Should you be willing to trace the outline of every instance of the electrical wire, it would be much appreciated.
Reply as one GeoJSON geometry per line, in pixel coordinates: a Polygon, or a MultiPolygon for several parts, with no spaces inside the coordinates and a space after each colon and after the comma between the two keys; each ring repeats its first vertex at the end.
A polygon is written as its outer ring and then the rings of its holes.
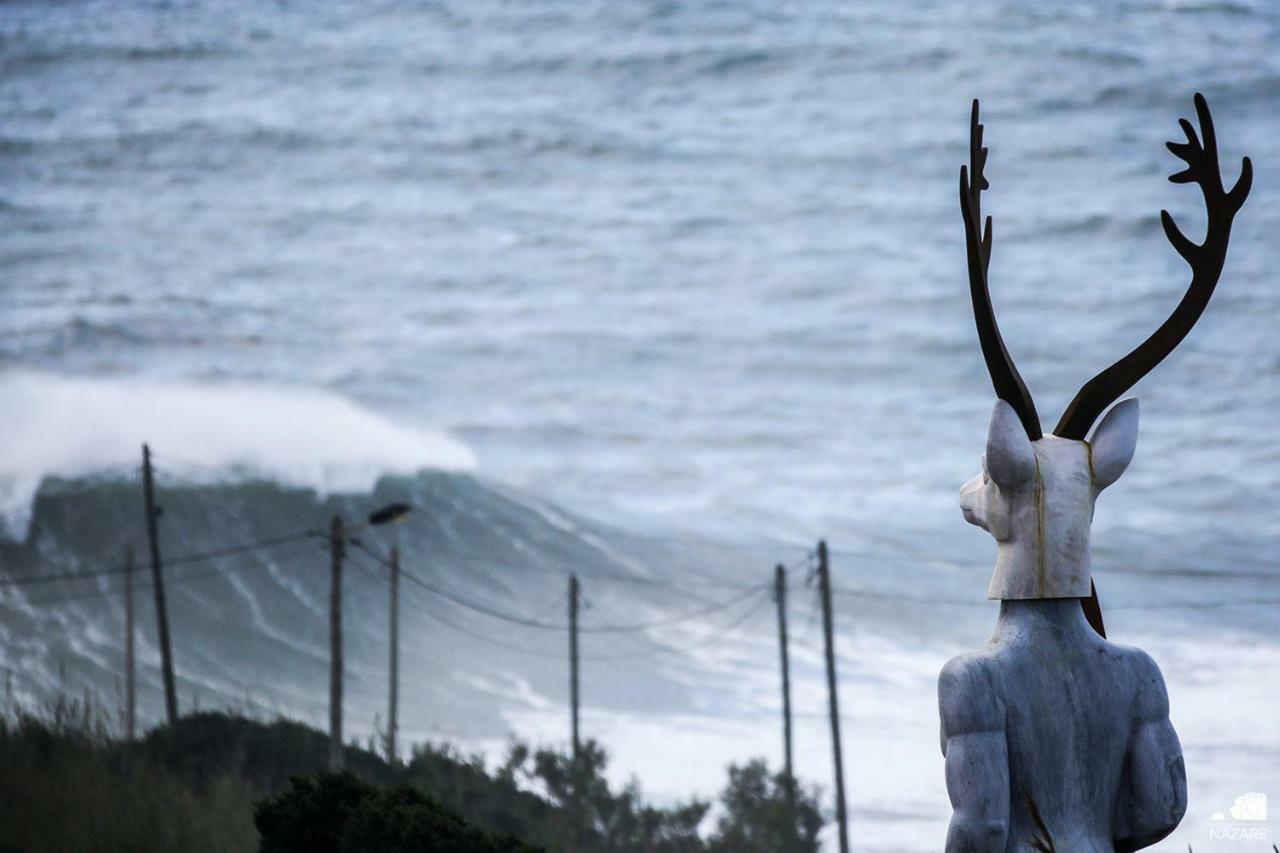
{"type": "MultiPolygon", "coordinates": [[[[594,581],[617,583],[668,589],[692,595],[699,595],[697,588],[744,591],[750,587],[726,581],[690,579],[677,583],[656,578],[636,575],[627,575],[587,568],[576,569],[580,577],[594,581]]],[[[189,486],[200,488],[210,485],[157,467],[153,461],[153,471],[189,486]]],[[[515,571],[529,571],[567,578],[568,572],[560,568],[526,564],[515,571]]],[[[765,546],[739,546],[707,543],[695,547],[735,551],[763,551],[765,546]]],[[[680,547],[678,542],[640,535],[625,534],[626,538],[637,539],[663,544],[676,548],[680,547]]],[[[179,460],[180,464],[213,472],[217,470],[211,466],[179,460]]],[[[588,545],[593,545],[586,536],[577,533],[576,538],[588,545]]],[[[605,552],[612,561],[621,565],[625,564],[605,552]]],[[[800,560],[811,557],[812,550],[800,560]]]]}
{"type": "MultiPolygon", "coordinates": [[[[919,596],[849,588],[832,588],[832,594],[871,600],[881,600],[935,606],[989,608],[993,602],[989,600],[973,601],[919,596]]],[[[1105,610],[1155,610],[1178,609],[1224,608],[1280,605],[1280,599],[1255,599],[1251,600],[1208,602],[1186,602],[1111,604],[1105,606],[1105,610]]]]}
{"type": "Polygon", "coordinates": [[[758,614],[770,603],[771,598],[761,590],[760,598],[741,615],[725,625],[711,636],[677,646],[671,645],[664,645],[657,649],[615,655],[593,656],[585,659],[601,661],[612,661],[645,658],[660,654],[681,653],[710,646],[720,642],[758,614]]]}
{"type": "MultiPolygon", "coordinates": [[[[655,649],[623,654],[601,655],[586,654],[578,656],[580,660],[603,662],[634,659],[687,651],[713,645],[760,613],[770,600],[763,590],[756,590],[760,597],[748,610],[717,631],[714,635],[680,646],[665,646],[655,649]]],[[[565,660],[566,652],[551,652],[505,643],[492,636],[473,631],[458,624],[401,593],[399,599],[403,603],[456,632],[501,649],[523,655],[561,661],[565,660]]],[[[372,579],[379,580],[379,576],[360,563],[363,574],[372,579]]]]}
{"type": "MultiPolygon", "coordinates": [[[[250,567],[261,567],[265,563],[256,562],[242,564],[226,568],[211,566],[197,571],[187,570],[176,575],[166,576],[165,582],[167,586],[172,583],[179,585],[204,581],[219,577],[250,567]]],[[[128,588],[127,584],[110,589],[95,589],[28,602],[31,606],[41,607],[97,598],[124,594],[128,588]]],[[[292,563],[303,557],[313,556],[312,552],[299,552],[277,558],[272,562],[281,563],[292,563]]],[[[134,591],[145,591],[154,588],[149,578],[134,586],[134,591]]],[[[139,565],[135,571],[139,572],[148,571],[147,566],[139,565]]],[[[17,606],[11,602],[0,602],[0,606],[17,606]]]]}
{"type": "Polygon", "coordinates": [[[879,600],[909,603],[966,607],[987,607],[991,603],[987,600],[977,601],[970,601],[954,599],[948,599],[892,593],[875,590],[858,589],[847,587],[832,587],[831,594],[870,600],[879,600]]]}
{"type": "Polygon", "coordinates": [[[508,651],[527,656],[564,661],[567,652],[548,652],[523,646],[511,645],[489,636],[466,628],[454,622],[437,612],[433,612],[423,605],[408,597],[402,592],[399,600],[422,613],[434,621],[444,625],[459,633],[480,641],[508,651]]]}
{"type": "MultiPolygon", "coordinates": [[[[141,467],[138,463],[127,463],[86,472],[82,477],[91,481],[83,484],[63,487],[44,493],[49,496],[58,498],[75,496],[130,481],[141,467]]],[[[35,497],[41,492],[37,491],[31,499],[14,504],[0,510],[0,517],[16,516],[31,511],[34,506],[35,497]]]]}
{"type": "MultiPolygon", "coordinates": [[[[502,611],[487,605],[468,600],[458,594],[431,583],[414,574],[401,568],[400,576],[440,597],[447,599],[458,605],[493,618],[526,627],[545,630],[568,631],[568,625],[550,623],[502,611]]],[[[765,588],[766,584],[757,584],[724,601],[671,618],[642,624],[590,626],[579,627],[579,633],[621,633],[640,632],[662,627],[666,627],[705,616],[732,606],[744,598],[765,588]]],[[[357,540],[352,540],[352,544],[378,562],[389,567],[389,562],[357,540]]]]}
{"type": "MultiPolygon", "coordinates": [[[[170,566],[211,560],[253,551],[263,550],[317,536],[318,531],[308,530],[285,536],[280,536],[223,548],[165,558],[164,564],[170,566]]],[[[33,586],[59,582],[75,581],[119,575],[143,570],[142,563],[136,562],[132,565],[122,564],[100,569],[70,570],[53,574],[4,579],[0,581],[0,587],[12,587],[33,586]]]]}

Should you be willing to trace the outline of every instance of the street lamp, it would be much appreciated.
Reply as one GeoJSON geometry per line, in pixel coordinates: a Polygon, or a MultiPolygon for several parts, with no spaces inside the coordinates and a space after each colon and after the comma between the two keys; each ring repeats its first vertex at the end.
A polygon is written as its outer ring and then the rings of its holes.
{"type": "Polygon", "coordinates": [[[366,521],[346,528],[340,515],[335,515],[331,522],[329,538],[331,554],[330,636],[331,644],[330,691],[330,721],[329,766],[332,771],[342,770],[343,763],[342,714],[343,690],[342,589],[342,561],[346,542],[350,534],[367,527],[380,526],[400,521],[411,511],[411,505],[401,502],[395,502],[382,507],[370,513],[366,521]]]}
{"type": "MultiPolygon", "coordinates": [[[[389,672],[388,723],[385,744],[388,759],[393,765],[398,761],[396,739],[398,726],[399,620],[399,550],[393,546],[390,550],[387,566],[389,570],[389,672]]],[[[412,508],[409,504],[398,502],[383,507],[369,514],[366,523],[372,527],[402,522],[412,508]]],[[[359,541],[352,539],[361,548],[359,541]]]]}
{"type": "Polygon", "coordinates": [[[379,526],[401,522],[413,508],[410,504],[402,502],[393,502],[370,513],[363,524],[347,528],[349,533],[367,526],[379,526]]]}

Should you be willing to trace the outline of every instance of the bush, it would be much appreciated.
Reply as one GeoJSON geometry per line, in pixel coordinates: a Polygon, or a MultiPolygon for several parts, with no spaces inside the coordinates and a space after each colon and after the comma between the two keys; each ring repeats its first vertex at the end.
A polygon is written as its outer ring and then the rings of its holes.
{"type": "Polygon", "coordinates": [[[414,788],[404,785],[379,789],[362,782],[349,773],[330,773],[308,778],[294,777],[289,790],[258,804],[254,819],[261,838],[260,853],[420,853],[425,850],[458,853],[534,853],[535,849],[510,836],[498,837],[469,825],[462,818],[414,788]]]}

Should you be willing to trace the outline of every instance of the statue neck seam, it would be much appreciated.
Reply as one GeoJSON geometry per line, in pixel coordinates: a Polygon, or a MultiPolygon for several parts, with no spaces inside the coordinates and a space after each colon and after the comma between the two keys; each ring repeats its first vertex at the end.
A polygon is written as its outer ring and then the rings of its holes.
{"type": "Polygon", "coordinates": [[[1044,485],[1038,456],[1033,456],[1035,463],[1035,503],[1037,519],[1037,544],[1039,594],[1043,597],[1047,586],[1047,577],[1045,536],[1044,485]]]}

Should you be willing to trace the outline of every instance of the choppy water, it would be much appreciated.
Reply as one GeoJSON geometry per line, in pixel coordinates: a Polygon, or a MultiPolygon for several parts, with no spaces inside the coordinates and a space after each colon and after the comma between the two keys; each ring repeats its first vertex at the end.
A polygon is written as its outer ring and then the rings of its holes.
{"type": "MultiPolygon", "coordinates": [[[[1191,770],[1192,812],[1168,849],[1210,849],[1205,820],[1247,789],[1280,793],[1280,726],[1264,712],[1280,686],[1276,607],[1228,605],[1280,598],[1280,359],[1279,194],[1271,177],[1280,158],[1280,13],[1266,3],[974,4],[569,3],[363,4],[357,9],[226,3],[0,5],[0,482],[10,539],[0,550],[10,574],[96,564],[136,535],[137,483],[87,474],[130,464],[143,437],[155,444],[168,514],[165,548],[178,554],[319,523],[340,504],[353,515],[383,496],[411,494],[423,507],[398,533],[408,556],[474,598],[550,619],[569,567],[583,574],[601,624],[688,605],[679,592],[588,577],[623,571],[664,582],[760,583],[819,535],[834,543],[836,581],[887,595],[841,601],[852,796],[867,845],[882,850],[936,848],[947,811],[935,741],[932,678],[947,655],[981,641],[992,614],[980,604],[994,549],[959,517],[955,491],[976,469],[991,398],[969,315],[955,176],[965,156],[969,99],[983,98],[995,232],[992,283],[1006,338],[1048,423],[1083,382],[1146,335],[1178,300],[1187,272],[1160,232],[1157,211],[1167,206],[1195,237],[1203,226],[1195,192],[1164,181],[1177,162],[1163,149],[1197,89],[1211,100],[1229,179],[1246,152],[1258,173],[1217,295],[1192,336],[1138,388],[1144,419],[1136,463],[1098,506],[1094,561],[1114,635],[1146,645],[1165,667],[1191,770]],[[943,610],[900,600],[911,595],[977,603],[943,610]]],[[[776,757],[774,654],[765,606],[736,644],[707,643],[685,657],[649,654],[668,634],[605,640],[586,676],[587,724],[661,797],[711,791],[744,741],[776,757]]],[[[211,704],[245,698],[323,721],[323,554],[304,544],[266,571],[175,585],[178,612],[244,630],[202,646],[177,641],[188,696],[211,704]]],[[[421,613],[406,623],[422,668],[407,687],[406,734],[439,733],[490,746],[510,727],[529,736],[564,737],[560,638],[501,628],[499,641],[548,654],[537,661],[447,630],[421,613]]],[[[57,660],[70,659],[71,686],[109,684],[116,655],[116,610],[83,587],[6,594],[0,647],[23,692],[56,689],[57,660]]],[[[350,717],[365,732],[383,698],[379,585],[356,586],[350,717]]],[[[800,652],[801,771],[827,779],[818,657],[800,652]]],[[[418,604],[476,634],[500,629],[419,593],[418,604]]],[[[797,586],[793,620],[809,625],[810,595],[797,586]]],[[[722,630],[754,606],[747,601],[704,629],[722,630]]]]}

